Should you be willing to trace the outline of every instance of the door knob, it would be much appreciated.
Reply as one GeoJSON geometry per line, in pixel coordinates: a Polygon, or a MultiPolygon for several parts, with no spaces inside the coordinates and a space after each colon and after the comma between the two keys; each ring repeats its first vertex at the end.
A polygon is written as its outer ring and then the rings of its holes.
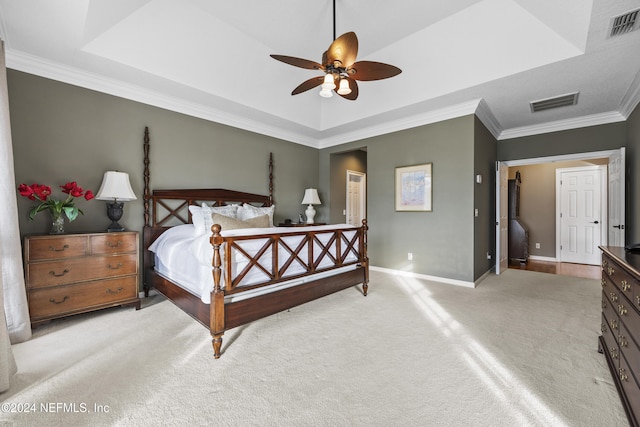
{"type": "Polygon", "coordinates": [[[597,221],[593,221],[592,223],[597,224],[599,224],[599,221],[595,220],[597,221]]]}
{"type": "Polygon", "coordinates": [[[611,227],[619,229],[624,229],[624,225],[615,225],[611,227]]]}

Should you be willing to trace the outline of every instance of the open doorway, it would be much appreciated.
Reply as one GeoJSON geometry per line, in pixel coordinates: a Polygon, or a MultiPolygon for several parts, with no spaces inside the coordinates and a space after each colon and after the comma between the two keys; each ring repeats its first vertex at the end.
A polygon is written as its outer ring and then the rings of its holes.
{"type": "Polygon", "coordinates": [[[607,229],[602,235],[602,244],[624,245],[624,210],[624,147],[617,150],[613,150],[512,161],[498,162],[496,172],[496,274],[509,268],[507,228],[505,219],[507,215],[506,192],[506,179],[517,171],[527,171],[522,177],[522,193],[525,206],[521,206],[521,215],[524,214],[524,221],[530,229],[529,253],[532,260],[546,262],[560,262],[556,246],[556,229],[555,170],[559,168],[591,165],[607,165],[607,172],[608,196],[603,201],[606,205],[605,211],[608,222],[607,229]],[[534,215],[526,217],[532,211],[526,207],[535,206],[534,215]],[[547,190],[541,189],[544,180],[547,190]],[[534,197],[526,200],[533,193],[534,197]]]}
{"type": "Polygon", "coordinates": [[[367,156],[366,146],[357,149],[330,154],[330,223],[354,223],[361,224],[362,219],[367,216],[366,190],[367,156]]]}

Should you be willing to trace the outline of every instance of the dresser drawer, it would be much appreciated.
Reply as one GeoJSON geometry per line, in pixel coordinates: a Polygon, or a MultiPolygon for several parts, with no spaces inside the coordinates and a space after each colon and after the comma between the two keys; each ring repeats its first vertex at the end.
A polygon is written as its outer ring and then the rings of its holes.
{"type": "Polygon", "coordinates": [[[623,355],[620,359],[620,365],[617,374],[625,393],[625,397],[629,406],[635,417],[640,416],[640,388],[635,380],[627,360],[623,355]]]}
{"type": "Polygon", "coordinates": [[[45,317],[74,312],[80,310],[84,311],[88,308],[113,302],[119,302],[129,298],[137,298],[137,275],[123,278],[103,280],[42,289],[34,289],[29,291],[28,296],[29,311],[33,321],[45,317]]]}
{"type": "Polygon", "coordinates": [[[88,253],[87,239],[83,236],[56,236],[54,237],[42,237],[32,238],[27,241],[26,258],[29,261],[56,259],[83,256],[88,253]]]}
{"type": "Polygon", "coordinates": [[[624,269],[617,263],[606,256],[603,261],[603,273],[630,301],[633,300],[633,295],[634,289],[639,283],[624,269]]]}
{"type": "Polygon", "coordinates": [[[616,337],[619,332],[619,317],[616,311],[616,307],[607,297],[605,293],[603,293],[602,298],[602,315],[606,318],[607,324],[612,331],[616,337]]]}
{"type": "Polygon", "coordinates": [[[615,335],[610,328],[608,323],[608,319],[602,313],[602,322],[601,329],[602,335],[606,348],[602,349],[611,357],[616,368],[619,366],[619,348],[617,343],[617,339],[618,335],[616,331],[615,335]]]}
{"type": "Polygon", "coordinates": [[[124,253],[137,251],[138,242],[137,241],[137,233],[110,233],[106,234],[94,235],[90,236],[90,243],[91,253],[95,255],[102,254],[124,253]]]}
{"type": "Polygon", "coordinates": [[[29,288],[35,288],[59,285],[124,275],[137,274],[138,270],[138,264],[137,253],[118,255],[113,256],[107,255],[96,256],[89,258],[77,258],[55,261],[48,261],[28,264],[27,269],[27,282],[29,288]]]}

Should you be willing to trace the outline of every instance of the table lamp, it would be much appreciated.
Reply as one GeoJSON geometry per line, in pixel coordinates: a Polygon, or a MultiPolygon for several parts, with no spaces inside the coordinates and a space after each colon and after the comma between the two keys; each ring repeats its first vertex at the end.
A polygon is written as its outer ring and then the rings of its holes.
{"type": "Polygon", "coordinates": [[[301,204],[307,204],[308,206],[305,212],[307,219],[307,224],[314,224],[314,219],[316,212],[313,206],[314,204],[319,205],[321,204],[316,188],[308,188],[306,190],[301,204]]]}
{"type": "Polygon", "coordinates": [[[106,171],[100,188],[95,199],[107,201],[107,215],[112,222],[106,231],[113,232],[124,231],[124,228],[117,222],[122,218],[124,202],[137,199],[131,187],[128,174],[123,172],[113,171],[106,171]]]}

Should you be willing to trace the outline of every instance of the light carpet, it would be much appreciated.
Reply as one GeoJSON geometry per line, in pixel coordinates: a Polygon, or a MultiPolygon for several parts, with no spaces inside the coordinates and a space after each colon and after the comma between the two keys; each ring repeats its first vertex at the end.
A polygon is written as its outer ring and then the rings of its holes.
{"type": "Polygon", "coordinates": [[[9,391],[0,395],[3,402],[0,425],[32,426],[145,425],[306,426],[624,426],[629,425],[603,356],[597,352],[601,293],[599,281],[510,269],[499,276],[489,275],[475,290],[372,271],[368,297],[364,297],[357,286],[225,333],[222,358],[214,360],[208,331],[161,296],[145,298],[142,309],[118,308],[64,318],[36,329],[31,341],[12,346],[19,370],[9,391]]]}

